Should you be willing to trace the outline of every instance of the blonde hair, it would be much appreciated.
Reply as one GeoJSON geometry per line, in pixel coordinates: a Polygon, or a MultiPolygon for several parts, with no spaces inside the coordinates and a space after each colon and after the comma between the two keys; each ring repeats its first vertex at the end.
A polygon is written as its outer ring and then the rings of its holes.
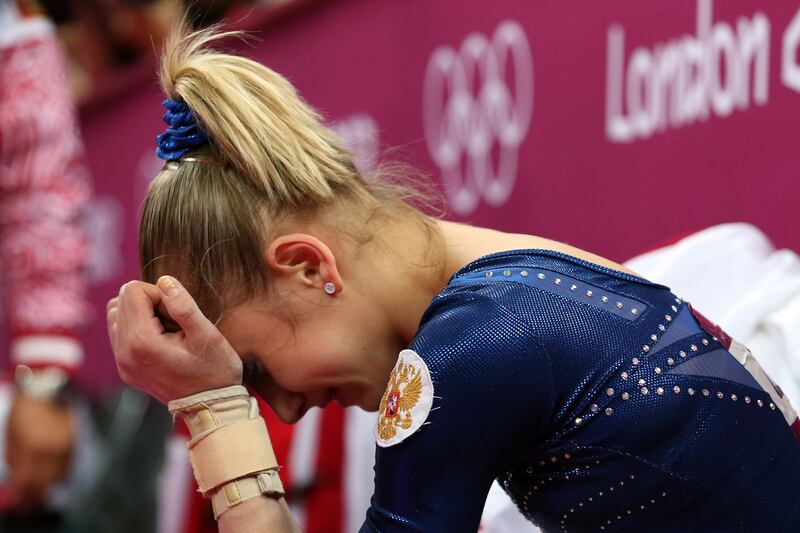
{"type": "MultiPolygon", "coordinates": [[[[270,231],[283,217],[296,214],[313,216],[334,207],[348,205],[337,211],[351,213],[345,232],[362,243],[371,242],[370,222],[379,212],[388,216],[410,216],[420,221],[434,239],[437,235],[433,222],[407,201],[426,197],[405,186],[363,177],[353,163],[353,156],[339,141],[335,133],[323,125],[320,115],[300,97],[294,87],[281,75],[250,59],[211,50],[209,45],[228,37],[241,35],[237,32],[222,32],[216,27],[191,32],[185,19],[176,24],[165,44],[160,71],[160,83],[168,97],[187,103],[210,142],[190,155],[223,162],[219,165],[202,162],[170,162],[151,184],[144,204],[140,228],[140,259],[144,281],[154,282],[159,274],[168,273],[179,276],[210,320],[217,320],[227,305],[267,292],[268,280],[265,252],[270,231]]],[[[403,164],[378,167],[377,173],[396,177],[409,169],[403,164]]]]}

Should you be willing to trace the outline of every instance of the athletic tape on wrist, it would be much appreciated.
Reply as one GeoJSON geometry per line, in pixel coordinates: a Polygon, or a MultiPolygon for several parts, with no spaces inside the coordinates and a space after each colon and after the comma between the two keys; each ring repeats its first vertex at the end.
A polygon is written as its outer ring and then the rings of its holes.
{"type": "Polygon", "coordinates": [[[199,488],[203,494],[231,480],[251,475],[258,472],[279,467],[271,446],[264,421],[260,417],[223,426],[191,441],[189,445],[189,453],[199,488]]]}
{"type": "Polygon", "coordinates": [[[277,470],[273,469],[253,476],[229,482],[214,492],[211,497],[212,507],[216,520],[229,509],[246,501],[264,494],[274,497],[284,496],[283,488],[277,470]]]}
{"type": "Polygon", "coordinates": [[[167,402],[170,413],[176,414],[177,412],[192,408],[202,404],[235,397],[249,397],[249,393],[245,387],[241,385],[237,385],[205,391],[167,402]]]}
{"type": "Polygon", "coordinates": [[[277,472],[278,466],[264,421],[259,415],[256,402],[241,385],[203,392],[169,402],[168,407],[171,413],[183,417],[193,437],[188,444],[191,461],[200,490],[205,497],[211,497],[217,517],[229,508],[257,495],[266,494],[282,496],[284,492],[277,472]]]}

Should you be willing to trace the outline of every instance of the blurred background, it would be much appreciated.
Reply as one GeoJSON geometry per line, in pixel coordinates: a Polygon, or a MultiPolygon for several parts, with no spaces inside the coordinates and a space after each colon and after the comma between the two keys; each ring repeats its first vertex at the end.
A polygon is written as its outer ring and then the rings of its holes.
{"type": "MultiPolygon", "coordinates": [[[[197,26],[215,23],[249,31],[253,40],[225,42],[228,50],[251,57],[284,74],[358,155],[357,165],[366,170],[385,157],[407,161],[426,173],[441,192],[447,218],[563,241],[619,261],[671,287],[748,344],[787,394],[799,404],[800,250],[800,151],[800,2],[677,0],[669,2],[496,0],[490,3],[455,0],[192,0],[0,0],[0,249],[4,336],[0,360],[5,371],[0,394],[0,531],[215,531],[210,506],[197,494],[185,450],[185,436],[160,406],[120,384],[105,330],[105,304],[126,280],[138,278],[138,213],[148,185],[164,163],[155,156],[155,136],[165,130],[155,72],[159,48],[173,21],[186,9],[197,26]]],[[[263,405],[291,505],[305,531],[334,533],[358,530],[372,492],[373,416],[333,405],[310,411],[297,426],[285,426],[263,405]]],[[[484,531],[525,531],[509,502],[493,492],[484,517],[484,531]]]]}

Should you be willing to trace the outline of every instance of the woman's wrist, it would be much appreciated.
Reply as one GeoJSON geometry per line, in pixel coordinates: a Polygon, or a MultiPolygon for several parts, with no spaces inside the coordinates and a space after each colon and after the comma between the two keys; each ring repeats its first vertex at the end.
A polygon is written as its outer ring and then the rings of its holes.
{"type": "Polygon", "coordinates": [[[193,441],[201,438],[206,434],[224,426],[240,421],[253,419],[258,417],[258,409],[254,398],[250,396],[246,388],[240,384],[209,390],[174,400],[168,402],[168,409],[172,414],[180,417],[186,424],[189,430],[193,441]]]}
{"type": "Polygon", "coordinates": [[[181,417],[187,425],[192,437],[188,444],[193,468],[200,490],[205,497],[212,499],[216,518],[232,507],[250,498],[262,495],[282,496],[284,492],[277,474],[278,466],[265,425],[259,414],[255,398],[251,397],[243,386],[238,385],[208,391],[169,402],[168,406],[171,413],[181,417]]]}

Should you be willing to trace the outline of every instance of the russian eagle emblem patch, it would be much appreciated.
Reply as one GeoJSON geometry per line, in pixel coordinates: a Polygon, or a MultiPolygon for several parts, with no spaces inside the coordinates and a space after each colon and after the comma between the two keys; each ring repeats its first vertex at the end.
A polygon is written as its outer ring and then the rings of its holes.
{"type": "Polygon", "coordinates": [[[390,375],[388,385],[380,403],[378,421],[375,428],[376,443],[382,447],[388,447],[399,443],[419,429],[425,421],[431,409],[433,400],[433,386],[427,365],[415,351],[406,349],[400,353],[396,364],[390,375]]]}

